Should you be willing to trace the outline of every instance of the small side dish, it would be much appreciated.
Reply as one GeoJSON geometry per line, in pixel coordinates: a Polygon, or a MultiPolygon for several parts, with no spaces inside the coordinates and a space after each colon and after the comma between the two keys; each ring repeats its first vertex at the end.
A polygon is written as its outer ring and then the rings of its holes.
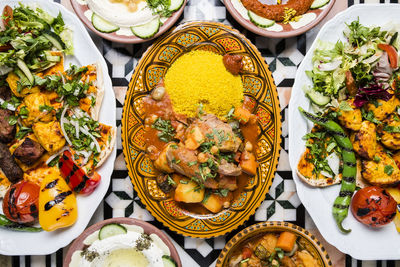
{"type": "Polygon", "coordinates": [[[0,227],[21,231],[36,232],[41,230],[50,231],[71,226],[77,221],[78,211],[77,194],[91,194],[100,183],[102,178],[95,170],[102,165],[113,149],[116,132],[115,128],[98,122],[99,113],[104,93],[102,71],[97,63],[81,67],[70,65],[69,69],[64,69],[64,59],[66,54],[73,54],[72,33],[64,23],[61,12],[57,17],[53,17],[37,5],[20,5],[13,8],[5,6],[2,19],[3,28],[0,32],[0,198],[4,198],[1,206],[4,214],[0,214],[0,227]],[[38,221],[41,228],[33,227],[38,221]]]}
{"type": "Polygon", "coordinates": [[[314,258],[303,244],[301,238],[298,238],[294,233],[286,231],[280,232],[268,233],[257,237],[245,243],[235,252],[233,254],[229,262],[229,267],[240,267],[263,266],[273,266],[294,267],[298,266],[311,267],[320,267],[318,261],[314,258]]]}
{"type": "Polygon", "coordinates": [[[325,267],[332,266],[329,256],[318,240],[308,231],[298,226],[285,222],[270,222],[264,222],[249,226],[234,236],[225,246],[218,258],[216,263],[216,267],[248,267],[259,266],[304,267],[325,267]]]}
{"type": "Polygon", "coordinates": [[[129,224],[110,223],[104,225],[98,230],[87,236],[83,241],[84,249],[73,251],[69,267],[98,266],[123,266],[158,267],[162,266],[167,267],[175,267],[179,266],[171,256],[171,253],[169,248],[157,234],[147,234],[141,226],[129,224]]]}
{"type": "MultiPolygon", "coordinates": [[[[332,213],[340,230],[345,234],[351,231],[342,227],[342,222],[347,216],[350,203],[353,214],[358,221],[372,227],[386,225],[396,217],[396,202],[400,203],[398,184],[400,180],[398,131],[399,123],[399,71],[398,51],[400,42],[398,36],[398,25],[390,24],[379,27],[366,27],[355,20],[348,24],[343,33],[346,41],[340,40],[334,43],[319,41],[313,56],[313,69],[306,72],[312,82],[312,86],[304,86],[304,91],[310,100],[314,115],[299,108],[304,117],[316,124],[309,133],[302,138],[306,141],[306,149],[297,165],[297,171],[299,178],[311,186],[324,187],[341,183],[340,192],[333,204],[332,213]],[[353,198],[353,192],[358,191],[353,198]]],[[[398,230],[400,225],[397,217],[395,221],[398,230]]]]}
{"type": "Polygon", "coordinates": [[[245,19],[249,21],[259,28],[272,32],[281,32],[291,30],[296,30],[309,24],[316,20],[318,15],[325,6],[329,4],[330,0],[283,0],[273,1],[271,0],[262,2],[257,0],[230,0],[234,9],[245,19]]]}
{"type": "Polygon", "coordinates": [[[224,209],[229,208],[234,199],[238,197],[250,178],[256,175],[258,165],[255,154],[259,132],[256,115],[250,113],[250,99],[243,95],[243,85],[239,74],[243,69],[242,56],[227,54],[223,56],[209,51],[192,51],[183,55],[173,63],[166,73],[164,78],[143,101],[145,113],[145,142],[147,146],[146,151],[158,172],[157,182],[160,189],[166,194],[172,194],[175,201],[186,210],[200,214],[217,213],[224,209]]]}
{"type": "Polygon", "coordinates": [[[95,29],[102,33],[114,33],[120,36],[126,36],[130,37],[134,36],[144,39],[151,38],[158,33],[159,29],[166,20],[175,12],[179,10],[184,3],[184,0],[113,0],[76,0],[81,6],[87,6],[87,10],[84,12],[84,16],[90,21],[95,29]]]}

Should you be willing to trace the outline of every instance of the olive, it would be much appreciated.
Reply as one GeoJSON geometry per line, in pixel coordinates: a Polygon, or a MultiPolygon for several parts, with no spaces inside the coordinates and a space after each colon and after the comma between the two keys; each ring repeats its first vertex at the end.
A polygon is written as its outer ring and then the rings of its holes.
{"type": "Polygon", "coordinates": [[[165,93],[165,88],[163,86],[159,86],[154,89],[153,90],[151,94],[151,95],[153,99],[158,101],[162,99],[165,93]]]}

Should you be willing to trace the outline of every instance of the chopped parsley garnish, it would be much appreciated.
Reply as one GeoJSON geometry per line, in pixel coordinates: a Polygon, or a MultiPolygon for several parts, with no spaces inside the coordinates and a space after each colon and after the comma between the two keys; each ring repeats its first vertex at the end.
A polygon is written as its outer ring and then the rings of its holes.
{"type": "Polygon", "coordinates": [[[51,106],[47,105],[40,105],[39,107],[39,111],[44,112],[50,112],[55,109],[51,106]]]}
{"type": "Polygon", "coordinates": [[[381,161],[381,158],[375,155],[374,154],[373,160],[378,163],[381,161]]]}
{"type": "Polygon", "coordinates": [[[26,106],[22,106],[24,107],[21,107],[18,113],[19,117],[23,118],[21,119],[26,119],[28,117],[29,113],[29,111],[26,106]]]}
{"type": "Polygon", "coordinates": [[[27,134],[32,132],[32,129],[24,126],[22,126],[16,134],[16,139],[20,139],[24,138],[27,134]]]}
{"type": "Polygon", "coordinates": [[[176,183],[168,174],[167,176],[167,181],[169,185],[176,185],[176,183]]]}
{"type": "Polygon", "coordinates": [[[172,127],[171,122],[172,121],[166,120],[161,119],[163,118],[158,117],[152,125],[151,127],[159,131],[158,136],[158,138],[162,141],[167,143],[174,139],[175,133],[175,129],[172,127]]]}
{"type": "Polygon", "coordinates": [[[193,166],[197,164],[197,161],[191,161],[193,162],[189,162],[186,164],[190,167],[193,166]]]}
{"type": "Polygon", "coordinates": [[[389,165],[385,165],[384,170],[385,173],[390,176],[390,174],[391,176],[394,170],[393,166],[389,165]]]}

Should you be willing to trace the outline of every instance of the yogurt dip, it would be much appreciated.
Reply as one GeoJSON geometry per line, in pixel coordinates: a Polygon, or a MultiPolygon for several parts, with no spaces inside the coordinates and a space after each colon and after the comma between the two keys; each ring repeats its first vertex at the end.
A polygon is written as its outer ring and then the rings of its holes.
{"type": "Polygon", "coordinates": [[[163,256],[170,256],[170,251],[168,247],[157,235],[153,234],[147,235],[144,231],[142,227],[131,225],[121,224],[126,230],[126,234],[119,234],[108,237],[107,238],[99,239],[99,230],[93,233],[86,238],[83,243],[87,246],[84,250],[79,250],[75,251],[71,258],[70,267],[120,266],[129,267],[157,267],[164,266],[163,260],[163,256]]]}

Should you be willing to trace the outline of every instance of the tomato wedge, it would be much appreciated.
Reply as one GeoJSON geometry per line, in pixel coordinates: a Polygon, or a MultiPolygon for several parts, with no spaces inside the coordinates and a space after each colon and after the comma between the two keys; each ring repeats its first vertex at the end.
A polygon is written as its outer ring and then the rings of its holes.
{"type": "Polygon", "coordinates": [[[8,5],[6,5],[3,10],[2,17],[3,15],[2,21],[3,19],[3,25],[6,26],[7,26],[9,21],[13,19],[13,12],[12,8],[8,5]]]}
{"type": "Polygon", "coordinates": [[[387,52],[389,58],[390,66],[391,68],[396,69],[398,66],[398,54],[395,48],[391,45],[387,44],[381,44],[383,43],[379,44],[378,43],[378,48],[386,52],[387,52]]]}

